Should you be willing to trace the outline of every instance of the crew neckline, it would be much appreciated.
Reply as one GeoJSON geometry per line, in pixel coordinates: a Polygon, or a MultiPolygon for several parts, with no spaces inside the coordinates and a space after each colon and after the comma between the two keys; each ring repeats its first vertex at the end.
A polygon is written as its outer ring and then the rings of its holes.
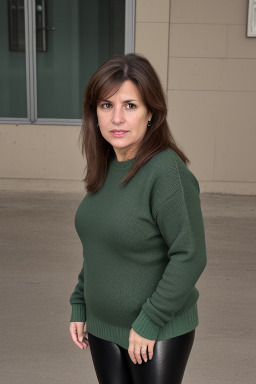
{"type": "Polygon", "coordinates": [[[131,159],[123,161],[118,161],[116,155],[113,158],[112,163],[114,168],[122,169],[126,169],[131,167],[133,164],[135,160],[135,157],[131,159]]]}

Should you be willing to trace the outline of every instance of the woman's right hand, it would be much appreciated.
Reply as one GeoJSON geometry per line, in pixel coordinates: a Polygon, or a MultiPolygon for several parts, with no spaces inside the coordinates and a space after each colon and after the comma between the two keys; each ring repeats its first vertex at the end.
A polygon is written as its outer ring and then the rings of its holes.
{"type": "Polygon", "coordinates": [[[81,349],[85,349],[88,347],[89,347],[88,335],[86,331],[86,323],[82,322],[70,322],[70,328],[69,328],[72,339],[75,344],[81,349]]]}

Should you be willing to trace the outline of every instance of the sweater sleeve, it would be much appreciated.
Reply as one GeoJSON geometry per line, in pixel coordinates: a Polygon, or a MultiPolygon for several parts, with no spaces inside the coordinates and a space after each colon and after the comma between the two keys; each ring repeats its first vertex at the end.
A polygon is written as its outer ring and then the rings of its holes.
{"type": "Polygon", "coordinates": [[[86,320],[86,305],[85,303],[83,290],[84,288],[84,266],[83,266],[81,271],[78,276],[78,282],[76,286],[75,287],[74,291],[71,296],[69,301],[72,306],[72,310],[70,322],[85,322],[86,320]]]}
{"type": "Polygon", "coordinates": [[[156,340],[160,327],[171,321],[175,313],[182,308],[206,265],[206,253],[204,229],[200,203],[198,183],[195,183],[195,179],[190,178],[186,184],[181,186],[176,190],[163,202],[158,207],[155,214],[155,219],[161,233],[168,247],[168,263],[161,279],[151,297],[144,303],[138,316],[132,325],[133,330],[143,337],[152,340],[156,340]]]}

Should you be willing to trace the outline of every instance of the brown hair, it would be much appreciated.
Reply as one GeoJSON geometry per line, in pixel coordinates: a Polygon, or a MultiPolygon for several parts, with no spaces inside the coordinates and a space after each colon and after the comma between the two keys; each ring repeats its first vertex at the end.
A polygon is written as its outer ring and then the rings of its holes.
{"type": "Polygon", "coordinates": [[[104,139],[97,127],[97,105],[99,101],[115,93],[126,80],[132,81],[137,87],[143,101],[149,112],[152,112],[151,126],[148,127],[135,157],[134,163],[126,177],[123,179],[121,183],[129,182],[132,178],[145,163],[156,154],[168,148],[172,148],[180,156],[186,165],[189,161],[185,155],[177,146],[168,126],[166,118],[167,114],[167,108],[163,91],[158,77],[155,71],[147,59],[137,54],[129,54],[125,55],[115,55],[104,62],[92,76],[85,90],[83,106],[83,121],[80,136],[82,148],[82,152],[86,157],[87,161],[86,174],[84,181],[88,192],[95,193],[103,186],[106,177],[109,158],[113,150],[112,146],[104,139]]]}

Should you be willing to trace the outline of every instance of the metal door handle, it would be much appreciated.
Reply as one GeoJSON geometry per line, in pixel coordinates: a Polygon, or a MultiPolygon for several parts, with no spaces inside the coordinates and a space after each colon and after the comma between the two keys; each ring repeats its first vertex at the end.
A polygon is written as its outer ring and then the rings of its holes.
{"type": "Polygon", "coordinates": [[[55,27],[37,27],[37,29],[42,30],[50,31],[54,31],[55,29],[55,27]]]}

